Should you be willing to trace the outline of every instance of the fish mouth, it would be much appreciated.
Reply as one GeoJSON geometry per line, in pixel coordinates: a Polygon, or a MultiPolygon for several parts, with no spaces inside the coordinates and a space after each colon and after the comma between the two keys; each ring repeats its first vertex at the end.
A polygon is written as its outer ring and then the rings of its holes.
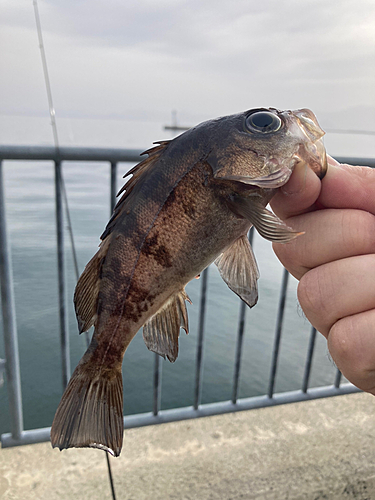
{"type": "Polygon", "coordinates": [[[302,135],[303,141],[296,153],[296,160],[307,164],[321,180],[324,177],[327,171],[327,156],[322,137],[326,134],[319,125],[314,113],[308,109],[300,109],[288,113],[297,119],[297,125],[299,129],[299,135],[302,135]]]}
{"type": "Polygon", "coordinates": [[[311,142],[304,146],[304,150],[300,156],[309,166],[321,180],[326,174],[328,165],[326,151],[322,140],[320,139],[313,143],[311,142]]]}

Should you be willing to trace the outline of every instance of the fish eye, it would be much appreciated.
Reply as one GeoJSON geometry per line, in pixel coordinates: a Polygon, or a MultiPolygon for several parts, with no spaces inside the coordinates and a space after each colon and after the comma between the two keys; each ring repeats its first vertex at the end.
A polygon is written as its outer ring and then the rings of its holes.
{"type": "Polygon", "coordinates": [[[270,112],[263,111],[259,111],[251,114],[247,116],[245,120],[245,124],[247,129],[253,132],[270,133],[278,131],[282,127],[282,122],[280,118],[276,115],[270,112]]]}

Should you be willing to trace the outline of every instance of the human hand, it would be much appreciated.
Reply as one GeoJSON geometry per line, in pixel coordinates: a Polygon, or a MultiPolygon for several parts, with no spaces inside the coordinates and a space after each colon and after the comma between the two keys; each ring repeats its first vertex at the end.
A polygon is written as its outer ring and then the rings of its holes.
{"type": "Polygon", "coordinates": [[[309,168],[297,167],[286,185],[278,191],[271,203],[273,211],[296,231],[305,231],[305,234],[286,244],[273,244],[274,251],[282,263],[299,281],[297,292],[300,304],[306,316],[315,328],[327,338],[328,347],[334,362],[347,379],[360,388],[375,395],[375,169],[342,165],[330,158],[327,174],[321,182],[309,168]]]}

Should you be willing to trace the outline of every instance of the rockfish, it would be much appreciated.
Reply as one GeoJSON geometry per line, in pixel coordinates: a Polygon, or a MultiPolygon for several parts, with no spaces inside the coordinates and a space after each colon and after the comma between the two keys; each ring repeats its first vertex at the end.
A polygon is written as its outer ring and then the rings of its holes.
{"type": "Polygon", "coordinates": [[[129,343],[142,326],[146,347],[173,362],[177,359],[180,327],[188,331],[185,285],[214,261],[223,279],[236,294],[251,307],[257,302],[258,269],[247,235],[252,224],[266,240],[287,242],[299,235],[265,208],[278,188],[287,182],[295,166],[302,161],[322,178],[327,167],[325,150],[321,139],[324,134],[311,110],[282,111],[272,108],[259,108],[205,122],[187,131],[173,140],[160,142],[144,153],[149,156],[125,175],[132,175],[120,191],[122,195],[102,236],[99,250],[88,263],[76,286],[74,300],[80,333],[94,325],[95,329],[90,345],[77,366],[61,399],[51,429],[52,446],[62,449],[72,447],[93,447],[105,450],[116,456],[120,454],[123,437],[123,411],[122,360],[129,343]]]}

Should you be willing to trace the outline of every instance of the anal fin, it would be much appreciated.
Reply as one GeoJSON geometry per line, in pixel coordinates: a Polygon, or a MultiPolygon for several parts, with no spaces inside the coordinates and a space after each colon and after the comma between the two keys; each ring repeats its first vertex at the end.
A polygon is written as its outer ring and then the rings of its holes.
{"type": "Polygon", "coordinates": [[[228,200],[228,205],[235,214],[248,220],[252,223],[260,235],[266,239],[273,242],[285,243],[290,241],[302,234],[305,234],[302,232],[296,232],[275,215],[253,199],[249,197],[234,196],[234,197],[228,200]]]}
{"type": "Polygon", "coordinates": [[[178,358],[178,340],[181,326],[188,334],[188,318],[185,300],[191,302],[184,289],[183,290],[169,298],[159,311],[154,316],[153,315],[143,327],[143,335],[144,341],[148,349],[173,362],[178,358]]]}
{"type": "Polygon", "coordinates": [[[248,239],[246,235],[244,235],[238,239],[224,252],[214,261],[217,266],[221,276],[230,289],[234,292],[247,304],[252,308],[256,303],[258,298],[257,281],[259,278],[259,273],[255,257],[248,239]]]}

